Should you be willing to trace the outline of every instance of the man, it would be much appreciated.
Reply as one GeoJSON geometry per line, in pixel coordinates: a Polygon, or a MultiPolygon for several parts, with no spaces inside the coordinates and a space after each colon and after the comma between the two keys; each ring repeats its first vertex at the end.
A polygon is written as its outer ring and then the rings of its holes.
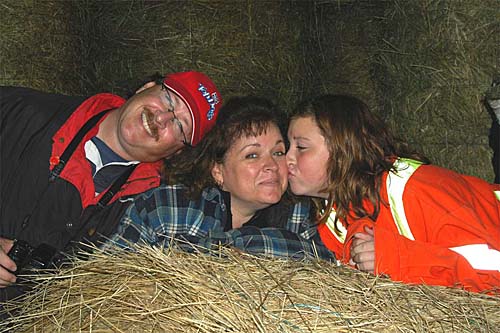
{"type": "Polygon", "coordinates": [[[493,167],[495,175],[495,183],[500,184],[500,74],[497,74],[493,79],[493,81],[489,89],[486,93],[485,100],[488,107],[491,112],[492,120],[492,124],[490,129],[489,138],[489,145],[493,151],[492,162],[493,167]]]}
{"type": "MultiPolygon", "coordinates": [[[[147,83],[126,101],[120,97],[106,93],[93,96],[88,99],[43,93],[28,88],[0,87],[0,166],[0,287],[5,287],[16,281],[14,273],[18,267],[7,255],[15,243],[11,257],[23,256],[26,250],[39,260],[50,259],[53,254],[66,248],[71,241],[97,240],[98,235],[108,235],[115,229],[119,219],[131,197],[159,185],[161,160],[172,157],[186,146],[195,146],[214,124],[222,101],[218,90],[208,77],[198,72],[184,72],[167,75],[159,80],[147,83]]],[[[7,291],[0,295],[0,300],[12,297],[7,291]]]]}

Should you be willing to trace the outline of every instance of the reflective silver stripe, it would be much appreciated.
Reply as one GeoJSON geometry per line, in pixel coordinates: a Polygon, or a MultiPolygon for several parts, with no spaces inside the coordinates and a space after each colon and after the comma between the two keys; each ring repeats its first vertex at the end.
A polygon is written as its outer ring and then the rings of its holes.
{"type": "Polygon", "coordinates": [[[472,244],[451,248],[449,249],[463,256],[470,264],[474,269],[487,270],[493,270],[500,271],[500,252],[496,250],[489,248],[487,244],[472,244]]]}
{"type": "Polygon", "coordinates": [[[406,184],[412,175],[422,163],[420,162],[409,159],[401,158],[395,161],[394,166],[395,171],[389,171],[386,181],[388,197],[392,215],[398,229],[399,233],[409,239],[414,240],[414,237],[409,226],[405,213],[403,199],[403,195],[406,184]]]}
{"type": "Polygon", "coordinates": [[[336,211],[332,208],[331,212],[327,220],[326,224],[332,234],[336,237],[338,241],[344,244],[347,233],[347,230],[341,222],[337,223],[338,229],[339,229],[338,231],[335,227],[335,223],[334,223],[336,215],[336,211]]]}

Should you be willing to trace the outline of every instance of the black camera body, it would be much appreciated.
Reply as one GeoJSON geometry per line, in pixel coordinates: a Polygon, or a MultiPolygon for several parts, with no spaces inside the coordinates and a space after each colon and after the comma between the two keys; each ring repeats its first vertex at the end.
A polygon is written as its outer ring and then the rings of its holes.
{"type": "Polygon", "coordinates": [[[41,244],[35,248],[31,246],[28,242],[21,240],[15,240],[13,246],[9,252],[8,251],[8,255],[16,264],[17,270],[13,273],[17,275],[21,270],[26,269],[40,269],[47,268],[50,266],[57,251],[55,248],[47,244],[41,244]]]}

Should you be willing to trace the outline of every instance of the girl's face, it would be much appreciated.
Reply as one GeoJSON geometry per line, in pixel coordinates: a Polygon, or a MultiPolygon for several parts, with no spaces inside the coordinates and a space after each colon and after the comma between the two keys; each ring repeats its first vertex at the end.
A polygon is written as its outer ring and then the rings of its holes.
{"type": "Polygon", "coordinates": [[[318,126],[312,117],[304,117],[291,120],[288,132],[288,138],[290,142],[290,148],[286,156],[288,171],[288,179],[291,191],[297,195],[301,195],[325,198],[328,198],[328,193],[320,191],[328,185],[327,168],[329,153],[325,139],[322,135],[318,126]]]}

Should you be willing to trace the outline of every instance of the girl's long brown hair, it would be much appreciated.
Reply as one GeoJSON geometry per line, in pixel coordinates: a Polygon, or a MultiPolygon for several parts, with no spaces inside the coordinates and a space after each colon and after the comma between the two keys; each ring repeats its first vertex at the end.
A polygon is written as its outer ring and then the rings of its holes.
{"type": "Polygon", "coordinates": [[[328,183],[324,189],[329,195],[327,200],[314,199],[320,224],[326,222],[333,206],[336,211],[336,218],[348,222],[348,218],[359,218],[368,217],[375,221],[379,213],[381,201],[380,192],[382,173],[392,170],[395,157],[407,157],[428,163],[427,159],[421,155],[410,151],[405,144],[398,142],[382,120],[370,111],[367,105],[356,97],[345,95],[323,95],[301,103],[293,113],[291,119],[310,117],[316,122],[326,142],[329,152],[328,171],[328,183]],[[372,204],[366,206],[366,200],[372,204]]]}

